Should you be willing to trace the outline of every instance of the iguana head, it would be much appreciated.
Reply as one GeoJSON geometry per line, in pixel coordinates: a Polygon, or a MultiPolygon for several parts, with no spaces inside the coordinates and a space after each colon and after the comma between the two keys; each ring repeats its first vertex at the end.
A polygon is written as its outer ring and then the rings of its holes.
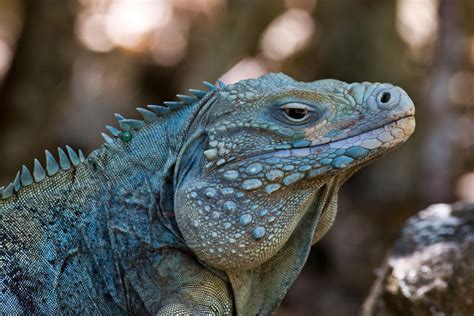
{"type": "MultiPolygon", "coordinates": [[[[411,135],[415,127],[413,103],[404,90],[391,84],[371,83],[346,83],[335,80],[322,80],[308,83],[298,82],[282,74],[269,74],[256,79],[242,81],[219,89],[212,102],[203,107],[195,122],[194,137],[183,147],[178,165],[179,177],[175,200],[176,220],[186,243],[199,258],[209,266],[226,271],[251,269],[263,264],[283,248],[305,214],[312,211],[322,213],[330,205],[329,200],[343,181],[361,166],[396,147],[411,135]],[[321,188],[333,183],[332,193],[322,198],[321,188]],[[322,207],[314,209],[318,202],[322,207]]],[[[313,224],[305,234],[307,239],[318,238],[330,227],[313,224]]]]}

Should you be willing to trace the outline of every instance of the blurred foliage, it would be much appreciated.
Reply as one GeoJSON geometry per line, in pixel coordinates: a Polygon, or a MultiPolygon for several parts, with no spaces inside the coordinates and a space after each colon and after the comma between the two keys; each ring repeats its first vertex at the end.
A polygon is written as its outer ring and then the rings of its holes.
{"type": "Polygon", "coordinates": [[[4,0],[0,2],[0,181],[7,184],[23,163],[32,166],[33,157],[43,158],[43,150],[69,144],[89,152],[101,144],[100,133],[104,125],[112,123],[114,111],[133,117],[135,106],[174,99],[176,93],[199,87],[202,80],[213,81],[220,77],[228,83],[271,71],[282,71],[300,80],[307,81],[330,77],[346,81],[376,81],[391,82],[407,89],[417,105],[417,131],[410,141],[399,150],[356,174],[345,186],[340,195],[340,213],[333,229],[313,250],[305,269],[279,310],[278,315],[355,315],[368,291],[374,273],[405,219],[429,203],[474,200],[474,7],[472,0],[318,0],[175,0],[132,0],[24,1],[4,0]]]}

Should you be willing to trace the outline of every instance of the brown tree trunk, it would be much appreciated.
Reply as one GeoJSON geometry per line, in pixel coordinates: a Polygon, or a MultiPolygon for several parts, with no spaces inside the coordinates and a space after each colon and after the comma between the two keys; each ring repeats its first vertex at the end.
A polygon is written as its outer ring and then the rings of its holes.
{"type": "Polygon", "coordinates": [[[425,140],[422,146],[421,168],[423,176],[422,186],[419,191],[425,200],[432,203],[437,202],[453,200],[453,190],[455,177],[462,166],[461,158],[463,156],[457,145],[464,131],[459,131],[457,122],[458,116],[449,97],[449,87],[452,76],[464,66],[464,46],[463,35],[461,31],[461,0],[441,0],[439,6],[439,33],[434,65],[425,88],[425,93],[427,100],[427,111],[423,112],[420,123],[428,127],[423,131],[425,140]]]}

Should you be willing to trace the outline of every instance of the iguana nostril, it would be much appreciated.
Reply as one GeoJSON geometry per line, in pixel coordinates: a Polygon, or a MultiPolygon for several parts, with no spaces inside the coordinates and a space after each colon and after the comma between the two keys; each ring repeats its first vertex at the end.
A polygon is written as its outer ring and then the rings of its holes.
{"type": "Polygon", "coordinates": [[[380,102],[384,103],[388,103],[391,99],[391,95],[390,92],[386,92],[382,93],[382,94],[380,98],[380,102]]]}
{"type": "Polygon", "coordinates": [[[384,87],[377,92],[376,93],[375,100],[376,98],[377,108],[380,110],[391,110],[398,106],[401,97],[402,91],[395,87],[391,86],[389,87],[384,87]]]}

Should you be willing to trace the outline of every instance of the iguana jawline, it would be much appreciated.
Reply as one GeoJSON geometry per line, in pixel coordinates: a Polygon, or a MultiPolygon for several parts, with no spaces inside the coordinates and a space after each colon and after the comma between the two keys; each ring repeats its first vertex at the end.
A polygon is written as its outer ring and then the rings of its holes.
{"type": "MultiPolygon", "coordinates": [[[[309,154],[316,154],[320,153],[322,149],[328,146],[337,144],[348,141],[368,135],[377,131],[381,131],[388,128],[395,127],[402,124],[411,124],[412,120],[414,123],[414,115],[411,114],[395,120],[394,120],[389,123],[380,126],[360,133],[356,135],[322,143],[315,145],[291,149],[282,149],[270,151],[270,150],[240,157],[236,157],[235,159],[230,159],[225,163],[219,166],[220,168],[247,160],[248,159],[277,157],[281,158],[292,157],[300,157],[305,156],[309,154]]],[[[411,125],[406,127],[411,129],[411,125]]]]}

